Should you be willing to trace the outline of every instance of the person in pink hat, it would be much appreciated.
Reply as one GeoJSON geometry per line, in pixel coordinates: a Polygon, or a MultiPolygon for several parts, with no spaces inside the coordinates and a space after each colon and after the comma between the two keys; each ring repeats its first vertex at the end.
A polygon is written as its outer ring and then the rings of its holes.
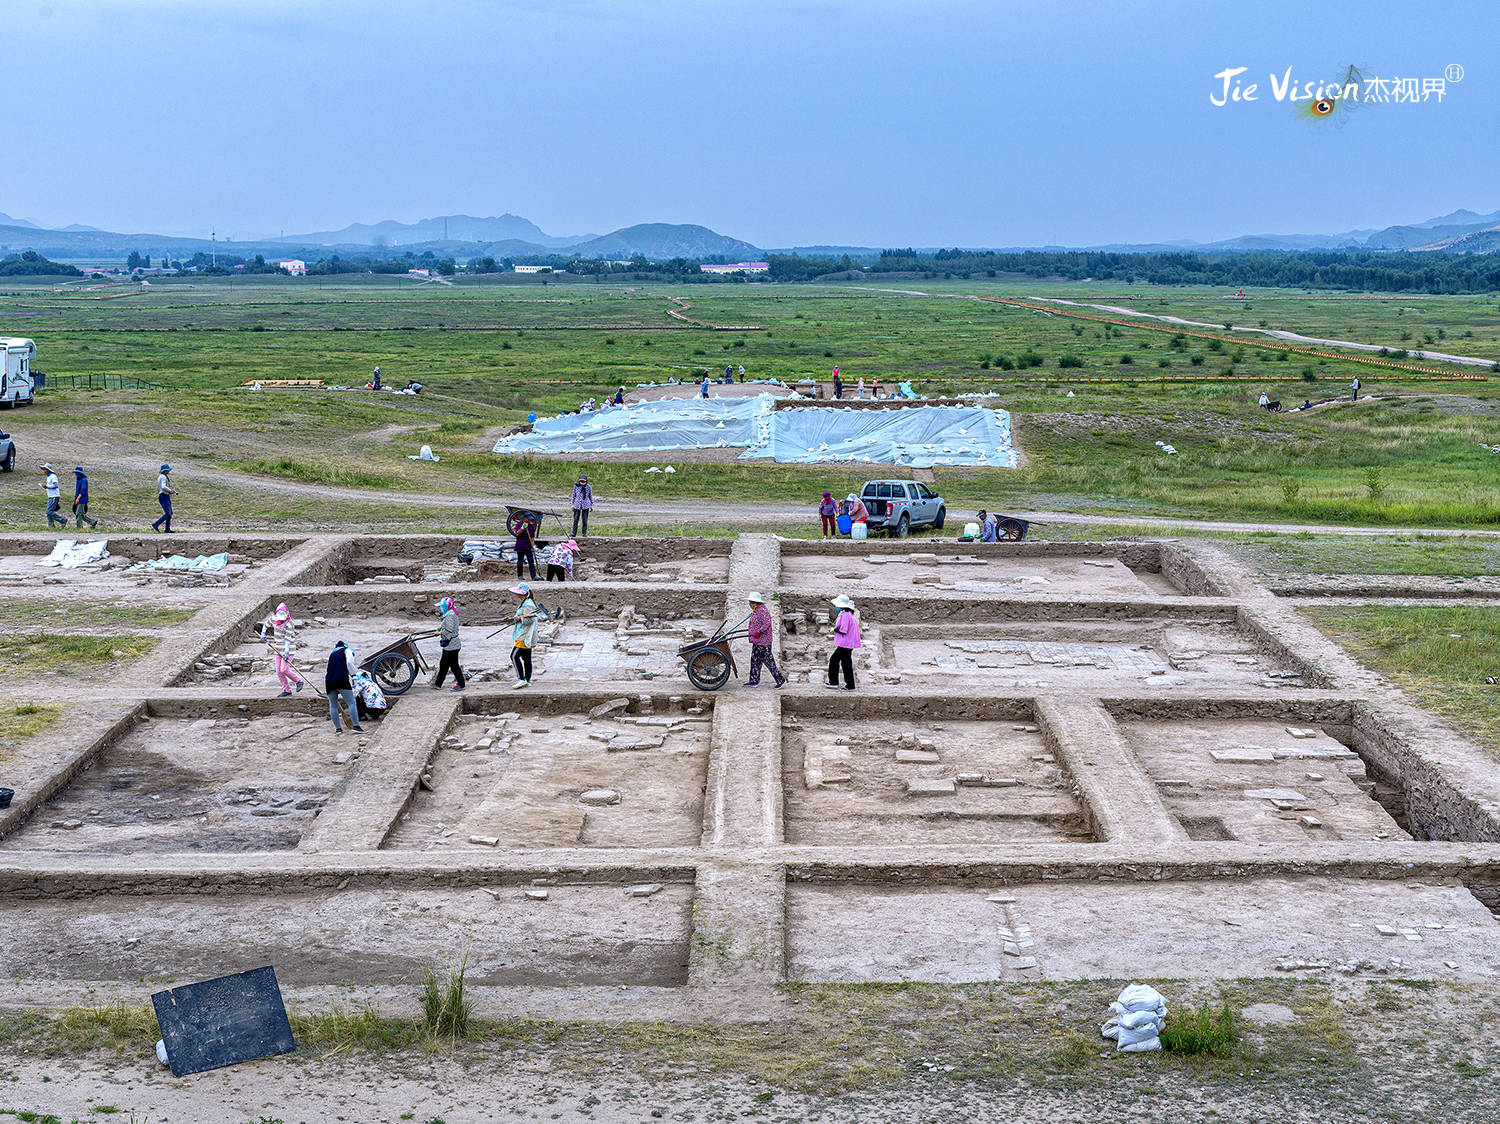
{"type": "Polygon", "coordinates": [[[279,697],[288,697],[295,691],[300,692],[306,684],[304,679],[292,664],[291,658],[295,640],[295,631],[289,608],[285,603],[280,603],[273,614],[261,622],[260,637],[272,652],[274,672],[282,688],[279,697]]]}

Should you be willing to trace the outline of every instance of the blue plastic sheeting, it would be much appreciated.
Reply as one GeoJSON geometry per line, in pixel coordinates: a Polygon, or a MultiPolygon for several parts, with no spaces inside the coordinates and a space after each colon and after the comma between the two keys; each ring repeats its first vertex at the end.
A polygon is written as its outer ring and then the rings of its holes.
{"type": "Polygon", "coordinates": [[[683,450],[749,446],[762,440],[775,399],[771,395],[698,399],[668,399],[611,407],[580,414],[566,414],[536,422],[531,432],[501,438],[493,452],[509,454],[525,453],[570,454],[683,450]]]}
{"type": "Polygon", "coordinates": [[[1016,459],[1011,443],[1010,422],[1007,411],[959,406],[911,406],[885,409],[807,407],[775,410],[766,440],[744,452],[744,458],[769,457],[781,463],[820,463],[844,461],[922,467],[949,465],[1015,467],[1016,459]]]}
{"type": "Polygon", "coordinates": [[[539,420],[530,432],[502,438],[493,450],[501,454],[531,453],[573,455],[744,447],[741,459],[771,459],[783,463],[822,463],[844,461],[922,467],[941,465],[1015,467],[1016,459],[1011,443],[1010,419],[1007,411],[957,406],[907,406],[883,409],[825,406],[772,409],[774,398],[767,395],[750,398],[667,399],[539,420]]]}

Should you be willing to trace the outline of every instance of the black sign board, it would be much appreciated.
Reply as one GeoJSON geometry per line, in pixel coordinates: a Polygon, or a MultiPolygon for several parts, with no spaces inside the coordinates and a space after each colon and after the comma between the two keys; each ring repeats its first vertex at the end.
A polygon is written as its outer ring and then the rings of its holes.
{"type": "Polygon", "coordinates": [[[292,1051],[296,1048],[274,969],[266,967],[174,988],[151,995],[172,1073],[180,1076],[292,1051]]]}

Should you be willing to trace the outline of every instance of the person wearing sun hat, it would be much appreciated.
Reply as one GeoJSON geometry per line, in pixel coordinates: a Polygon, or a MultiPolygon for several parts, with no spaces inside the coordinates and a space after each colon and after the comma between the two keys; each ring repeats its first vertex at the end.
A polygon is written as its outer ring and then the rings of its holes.
{"type": "Polygon", "coordinates": [[[589,514],[594,505],[593,493],[587,474],[580,474],[572,493],[573,526],[572,533],[575,538],[580,535],[580,523],[583,537],[587,536],[589,514]]]}
{"type": "Polygon", "coordinates": [[[821,522],[822,537],[826,541],[837,536],[837,523],[838,505],[833,499],[830,491],[825,491],[818,506],[818,512],[821,522]]]}
{"type": "Polygon", "coordinates": [[[49,531],[54,523],[66,528],[68,519],[60,514],[60,486],[54,470],[50,463],[42,463],[40,470],[44,476],[43,486],[47,499],[46,514],[49,531]]]}
{"type": "Polygon", "coordinates": [[[549,549],[546,571],[546,579],[549,583],[555,580],[565,582],[573,579],[576,556],[579,550],[577,542],[571,538],[561,543],[554,543],[549,549]]]}
{"type": "Polygon", "coordinates": [[[512,689],[529,687],[533,673],[532,652],[535,642],[538,623],[538,608],[527,583],[520,583],[509,590],[520,599],[514,614],[512,661],[517,677],[512,689]]]}
{"type": "Polygon", "coordinates": [[[441,688],[448,672],[452,670],[455,680],[454,691],[462,691],[466,685],[466,679],[459,662],[459,653],[461,648],[460,625],[455,603],[451,597],[443,597],[439,602],[437,608],[441,618],[439,637],[441,653],[439,666],[432,686],[435,690],[441,688]]]}
{"type": "Polygon", "coordinates": [[[279,697],[288,697],[295,691],[299,692],[306,686],[305,681],[292,664],[291,660],[295,639],[295,632],[291,614],[287,605],[283,602],[276,607],[275,612],[261,622],[260,638],[272,651],[274,671],[282,688],[279,697]]]}
{"type": "Polygon", "coordinates": [[[835,646],[828,665],[828,689],[839,688],[839,675],[841,671],[845,682],[842,689],[850,691],[855,689],[853,665],[853,651],[861,647],[860,624],[855,605],[849,597],[842,594],[832,601],[832,606],[840,611],[834,625],[835,646]]]}
{"type": "Polygon", "coordinates": [[[786,679],[777,666],[772,650],[773,638],[773,620],[764,598],[759,592],[751,592],[745,598],[752,608],[748,623],[748,638],[751,646],[752,660],[748,678],[744,685],[748,687],[759,687],[761,670],[763,666],[769,670],[778,690],[784,686],[786,679]]]}
{"type": "Polygon", "coordinates": [[[170,484],[170,474],[172,469],[169,464],[163,463],[160,468],[157,484],[159,501],[163,514],[152,524],[153,528],[168,533],[172,533],[171,522],[173,512],[171,496],[177,494],[170,484]]]}

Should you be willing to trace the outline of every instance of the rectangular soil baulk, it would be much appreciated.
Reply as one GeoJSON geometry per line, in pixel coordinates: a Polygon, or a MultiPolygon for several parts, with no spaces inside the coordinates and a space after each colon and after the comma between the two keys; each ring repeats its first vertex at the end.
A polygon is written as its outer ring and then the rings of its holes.
{"type": "Polygon", "coordinates": [[[2,849],[109,853],[242,852],[293,849],[348,768],[334,762],[334,754],[358,748],[359,741],[335,735],[328,720],[303,713],[257,717],[143,718],[98,753],[93,762],[41,808],[17,832],[0,841],[2,849]]]}
{"type": "Polygon", "coordinates": [[[869,555],[782,555],[781,585],[801,589],[836,589],[857,599],[863,593],[915,591],[954,591],[1016,597],[1036,594],[1089,597],[1141,597],[1182,596],[1182,592],[1160,573],[1136,572],[1114,558],[1059,558],[995,556],[988,545],[934,543],[932,555],[880,554],[877,549],[869,555]]]}
{"type": "Polygon", "coordinates": [[[1456,884],[1321,878],[1250,878],[1220,881],[1105,883],[1055,882],[931,889],[789,883],[787,895],[788,977],[811,981],[962,982],[1039,979],[1273,976],[1286,970],[1316,975],[1436,977],[1457,980],[1492,978],[1500,969],[1500,922],[1462,886],[1456,884]]]}
{"type": "Polygon", "coordinates": [[[680,710],[649,716],[621,714],[590,721],[584,714],[539,716],[522,711],[518,718],[465,717],[457,722],[435,755],[430,772],[432,791],[420,791],[385,845],[399,849],[460,851],[474,856],[496,847],[586,846],[609,847],[695,846],[701,837],[705,778],[712,722],[710,710],[694,716],[680,710]]]}
{"type": "Polygon", "coordinates": [[[988,721],[840,720],[793,717],[783,724],[784,818],[788,843],[831,845],[1078,841],[1092,839],[1085,811],[1034,726],[1011,719],[988,721]]]}
{"type": "MultiPolygon", "coordinates": [[[[575,559],[575,581],[637,582],[659,584],[721,584],[727,581],[729,566],[728,544],[721,540],[603,540],[582,538],[575,559]]],[[[434,583],[467,584],[479,581],[514,580],[514,561],[480,565],[460,562],[457,557],[463,543],[457,539],[442,548],[434,546],[421,553],[399,553],[399,543],[380,552],[355,553],[333,572],[332,584],[434,583]]],[[[544,575],[542,550],[560,538],[544,535],[538,539],[538,572],[544,575]]],[[[514,537],[495,539],[506,548],[513,547],[514,537]]]]}
{"type": "Polygon", "coordinates": [[[1128,745],[1158,788],[1167,806],[1192,838],[1269,842],[1406,839],[1409,835],[1374,797],[1375,781],[1367,775],[1364,761],[1353,751],[1321,729],[1267,720],[1136,720],[1119,723],[1128,745]]]}
{"type": "MultiPolygon", "coordinates": [[[[682,673],[676,650],[692,638],[709,635],[718,623],[705,620],[658,620],[641,613],[627,630],[615,619],[570,618],[540,626],[533,654],[533,679],[546,675],[570,679],[644,680],[682,673]]],[[[329,652],[339,639],[350,645],[359,663],[410,633],[435,630],[439,622],[435,612],[430,621],[394,616],[331,616],[297,620],[294,663],[308,678],[320,683],[329,652]]],[[[221,656],[211,657],[189,676],[188,683],[211,681],[233,686],[263,685],[277,690],[271,655],[252,627],[244,641],[221,656]]],[[[462,627],[460,661],[467,675],[478,681],[513,681],[511,628],[507,625],[462,627]]],[[[433,638],[418,641],[418,648],[434,671],[441,655],[438,640],[433,638]]],[[[418,688],[433,677],[431,673],[418,673],[418,688]]]]}
{"type": "Polygon", "coordinates": [[[222,974],[228,966],[272,964],[284,986],[344,983],[418,985],[424,971],[469,949],[469,985],[679,985],[685,981],[692,887],[670,883],[652,897],[632,898],[616,885],[550,885],[546,901],[532,901],[518,888],[434,890],[392,889],[232,895],[101,896],[63,901],[15,901],[0,905],[0,946],[5,947],[7,975],[56,980],[185,982],[222,974]]]}
{"type": "MultiPolygon", "coordinates": [[[[893,624],[880,622],[878,607],[862,619],[863,648],[855,657],[874,683],[924,683],[936,687],[953,680],[999,689],[1171,689],[1178,693],[1198,689],[1230,689],[1254,686],[1296,687],[1304,684],[1283,665],[1261,651],[1229,621],[1158,618],[1115,620],[1051,620],[934,624],[893,624]]],[[[792,668],[828,656],[827,628],[818,627],[813,634],[782,638],[792,668]]]]}

